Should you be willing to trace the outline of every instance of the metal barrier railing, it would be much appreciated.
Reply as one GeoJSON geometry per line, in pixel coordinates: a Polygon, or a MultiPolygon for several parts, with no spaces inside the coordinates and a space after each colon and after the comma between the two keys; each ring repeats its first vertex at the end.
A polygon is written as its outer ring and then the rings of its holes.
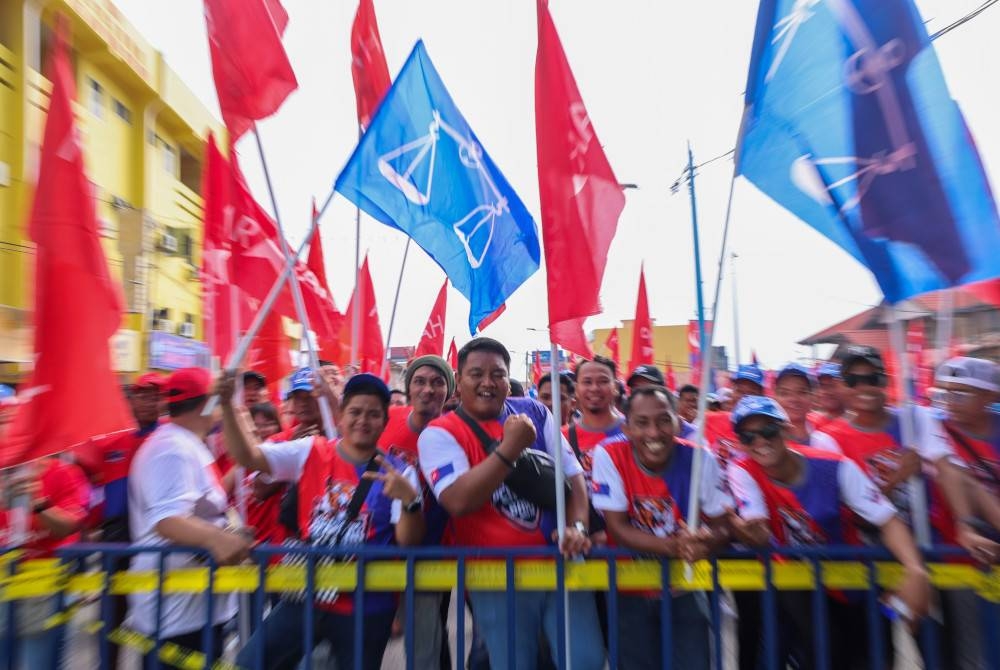
{"type": "MultiPolygon", "coordinates": [[[[203,550],[181,547],[138,547],[103,544],[77,544],[60,549],[58,559],[25,562],[16,550],[0,550],[0,606],[7,608],[5,662],[13,668],[16,621],[10,610],[12,603],[45,596],[55,597],[56,609],[44,624],[49,629],[61,628],[75,615],[84,598],[99,598],[100,619],[87,630],[98,635],[100,668],[109,668],[110,644],[133,646],[161,661],[183,668],[203,668],[206,659],[200,650],[165,648],[160,637],[164,595],[188,593],[206,594],[206,624],[202,632],[202,649],[212,648],[213,598],[222,593],[249,594],[254,624],[260,626],[268,594],[304,593],[305,602],[314,602],[317,591],[331,589],[354,593],[399,592],[406,623],[403,639],[407,670],[413,669],[415,592],[456,590],[460,609],[471,591],[502,591],[506,592],[509,659],[516,658],[515,595],[522,591],[553,591],[558,593],[560,631],[565,616],[562,594],[568,590],[606,592],[608,667],[618,668],[620,645],[618,632],[619,598],[624,592],[657,591],[664,593],[705,592],[709,595],[714,667],[723,668],[723,619],[721,603],[724,591],[760,591],[763,668],[781,668],[777,599],[786,591],[810,592],[816,669],[830,668],[830,637],[827,622],[827,591],[832,590],[865,593],[870,668],[882,667],[884,619],[879,599],[880,590],[894,586],[902,570],[884,549],[843,546],[734,552],[689,566],[674,560],[650,560],[621,550],[595,549],[586,561],[566,561],[551,548],[359,547],[337,548],[262,546],[253,551],[253,564],[219,568],[203,550]],[[123,629],[107,630],[113,596],[146,592],[156,592],[156,631],[149,638],[123,629]],[[148,572],[112,572],[113,564],[139,553],[159,554],[159,570],[148,572]],[[166,556],[177,552],[201,556],[203,566],[165,571],[166,556]],[[303,565],[272,564],[275,555],[304,557],[303,565]]],[[[963,561],[960,550],[940,546],[926,553],[932,585],[942,591],[961,589],[977,594],[986,668],[1000,668],[1000,569],[983,569],[963,561]]],[[[662,667],[671,668],[673,597],[660,597],[662,667]]],[[[927,670],[939,667],[939,627],[927,619],[919,632],[927,670]]],[[[354,668],[361,670],[366,598],[355,598],[353,616],[354,668]]],[[[303,650],[313,649],[314,607],[304,607],[303,650]]],[[[463,662],[468,647],[462,618],[458,616],[456,668],[463,662]]],[[[561,644],[551,651],[556,668],[566,667],[568,650],[561,644]]],[[[264,668],[262,646],[255,653],[255,668],[264,668]]],[[[222,661],[213,667],[234,667],[222,661]]]]}

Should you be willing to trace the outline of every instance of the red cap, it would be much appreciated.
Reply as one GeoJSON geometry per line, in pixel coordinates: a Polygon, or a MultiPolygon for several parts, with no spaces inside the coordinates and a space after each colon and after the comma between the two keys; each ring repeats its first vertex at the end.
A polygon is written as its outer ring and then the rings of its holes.
{"type": "Polygon", "coordinates": [[[174,403],[209,394],[212,382],[211,374],[207,369],[192,367],[177,370],[170,375],[165,384],[164,393],[167,403],[174,403]]]}
{"type": "Polygon", "coordinates": [[[147,372],[137,377],[132,385],[132,390],[147,389],[151,389],[162,390],[167,380],[165,376],[157,372],[147,372]]]}

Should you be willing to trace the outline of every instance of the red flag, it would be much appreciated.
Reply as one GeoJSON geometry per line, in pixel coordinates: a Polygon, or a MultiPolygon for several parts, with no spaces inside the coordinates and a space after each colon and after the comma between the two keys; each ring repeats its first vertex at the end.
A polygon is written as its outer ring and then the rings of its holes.
{"type": "MultiPolygon", "coordinates": [[[[231,222],[232,279],[254,304],[254,309],[263,301],[285,267],[285,260],[276,224],[253,198],[239,169],[236,154],[231,152],[230,167],[231,172],[228,215],[231,222]]],[[[295,271],[302,293],[311,329],[321,338],[335,339],[338,335],[342,316],[336,309],[332,297],[316,276],[301,260],[296,260],[295,271]]],[[[282,315],[299,320],[289,288],[287,284],[273,307],[282,315]]]]}
{"type": "MultiPolygon", "coordinates": [[[[310,246],[306,266],[316,278],[318,284],[332,300],[332,292],[329,288],[325,270],[325,261],[319,225],[317,221],[310,242],[310,246]]],[[[336,337],[318,336],[318,345],[321,352],[321,357],[336,362],[341,365],[348,363],[349,353],[348,348],[339,336],[340,330],[338,326],[336,337]]],[[[315,221],[318,214],[314,201],[312,207],[312,220],[315,221]]],[[[335,319],[342,320],[339,314],[335,319]]]]}
{"type": "Polygon", "coordinates": [[[362,128],[368,127],[383,97],[390,87],[391,82],[383,50],[372,0],[360,0],[352,27],[351,40],[352,62],[352,73],[356,95],[358,121],[362,128]]]}
{"type": "Polygon", "coordinates": [[[610,332],[605,342],[605,346],[609,351],[617,369],[621,368],[620,358],[619,337],[618,328],[614,327],[610,332]]]}
{"type": "Polygon", "coordinates": [[[633,334],[631,352],[628,371],[634,370],[641,365],[654,365],[654,349],[652,333],[652,325],[649,312],[644,270],[641,269],[635,316],[633,324],[633,334]]]}
{"type": "Polygon", "coordinates": [[[532,383],[537,388],[540,380],[544,373],[541,362],[541,356],[539,351],[534,351],[534,359],[532,365],[532,383]]]}
{"type": "Polygon", "coordinates": [[[543,238],[546,258],[550,337],[553,342],[572,352],[591,358],[593,353],[583,330],[584,318],[601,312],[599,295],[609,249],[625,202],[624,195],[591,124],[545,0],[538,0],[538,44],[535,79],[536,135],[543,238]]]}
{"type": "Polygon", "coordinates": [[[458,352],[455,341],[454,336],[449,347],[447,359],[450,366],[451,366],[452,370],[457,371],[458,367],[458,352]]]}
{"type": "MultiPolygon", "coordinates": [[[[385,357],[385,349],[375,299],[374,289],[366,255],[359,277],[359,285],[355,287],[342,327],[348,334],[353,323],[354,310],[361,309],[359,341],[357,346],[359,371],[380,375],[382,371],[382,363],[385,357]]],[[[342,341],[349,342],[351,337],[341,337],[342,341]]]]}
{"type": "Polygon", "coordinates": [[[280,381],[291,372],[292,368],[288,345],[288,339],[285,335],[281,315],[272,310],[254,339],[248,352],[245,367],[259,372],[265,376],[272,401],[277,402],[280,397],[280,381]]]}
{"type": "Polygon", "coordinates": [[[277,0],[204,0],[204,4],[213,72],[222,116],[230,134],[230,140],[233,144],[258,120],[266,118],[275,113],[289,94],[297,88],[298,84],[281,41],[281,34],[287,21],[287,14],[277,0]]]}
{"type": "Polygon", "coordinates": [[[109,340],[119,328],[123,306],[120,288],[110,275],[98,231],[92,186],[85,173],[83,152],[74,119],[73,102],[75,95],[74,78],[61,34],[54,52],[50,77],[53,85],[40,155],[38,179],[28,231],[35,244],[34,370],[21,392],[15,415],[0,450],[0,469],[66,450],[97,434],[110,433],[135,425],[110,365],[109,340]]]}
{"type": "Polygon", "coordinates": [[[420,341],[414,354],[415,357],[429,355],[442,356],[444,349],[444,337],[448,280],[446,279],[440,290],[431,312],[420,341]]]}
{"type": "Polygon", "coordinates": [[[976,298],[985,303],[995,306],[1000,306],[1000,279],[992,279],[968,284],[962,288],[969,291],[976,296],[976,298]]]}
{"type": "Polygon", "coordinates": [[[239,313],[239,307],[245,299],[233,280],[231,262],[231,222],[226,214],[228,203],[228,163],[216,145],[214,136],[210,135],[207,143],[202,185],[202,192],[204,196],[204,237],[201,269],[204,329],[212,354],[225,362],[235,346],[241,323],[234,323],[234,313],[239,313]]]}
{"type": "Polygon", "coordinates": [[[668,361],[666,372],[666,381],[667,387],[671,392],[676,391],[676,379],[672,363],[668,361]]]}

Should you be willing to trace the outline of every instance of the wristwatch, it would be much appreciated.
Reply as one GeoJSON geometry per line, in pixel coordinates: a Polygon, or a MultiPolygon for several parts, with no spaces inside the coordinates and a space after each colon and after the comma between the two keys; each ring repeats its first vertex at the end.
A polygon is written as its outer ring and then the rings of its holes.
{"type": "Polygon", "coordinates": [[[403,511],[407,513],[414,513],[419,512],[422,508],[422,496],[418,495],[412,502],[403,506],[403,511]]]}

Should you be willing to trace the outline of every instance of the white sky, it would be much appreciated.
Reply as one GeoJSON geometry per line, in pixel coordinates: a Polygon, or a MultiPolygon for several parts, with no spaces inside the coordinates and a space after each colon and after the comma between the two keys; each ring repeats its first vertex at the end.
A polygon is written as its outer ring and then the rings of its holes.
{"type": "MultiPolygon", "coordinates": [[[[641,189],[626,191],[627,202],[609,257],[602,294],[605,313],[587,321],[588,328],[612,326],[633,316],[640,261],[645,261],[651,313],[659,324],[681,323],[696,317],[690,207],[686,190],[672,197],[669,188],[686,164],[686,140],[691,140],[697,164],[734,147],[758,3],[747,0],[620,0],[550,0],[551,10],[592,122],[620,181],[637,183],[641,189]]],[[[501,170],[539,222],[534,116],[535,0],[375,0],[376,11],[391,76],[395,75],[420,37],[459,108],[501,170]]],[[[880,292],[866,270],[806,225],[792,217],[741,179],[737,182],[730,248],[740,254],[737,266],[742,360],[755,348],[763,364],[774,367],[809,352],[795,341],[879,301],[880,292]]],[[[357,141],[355,101],[350,69],[350,27],[356,7],[355,0],[284,0],[291,20],[284,41],[300,85],[276,116],[259,125],[288,238],[296,245],[307,231],[311,196],[322,202],[357,141]]],[[[1000,10],[992,9],[935,42],[952,92],[962,106],[995,188],[1000,167],[1000,84],[995,67],[1000,61],[1000,10]]],[[[115,0],[120,8],[204,103],[218,115],[200,1],[115,0]]],[[[547,315],[544,267],[511,297],[506,314],[484,332],[508,344],[517,361],[527,349],[548,348],[546,333],[547,315]]],[[[732,162],[719,161],[702,169],[696,182],[706,306],[711,306],[732,162]]],[[[406,268],[392,343],[398,345],[416,344],[444,276],[441,270],[415,245],[406,268]]],[[[338,195],[321,224],[329,280],[339,308],[344,310],[354,283],[355,208],[338,195]]],[[[363,217],[360,248],[369,252],[383,331],[387,330],[405,239],[403,234],[363,217]]],[[[981,0],[916,0],[931,33],[981,4],[981,0]]],[[[457,336],[459,345],[468,340],[468,302],[455,289],[450,290],[446,337],[457,336]]],[[[251,138],[239,145],[243,167],[259,201],[271,210],[251,138]]],[[[721,294],[716,341],[732,351],[734,319],[728,278],[721,294]]]]}

